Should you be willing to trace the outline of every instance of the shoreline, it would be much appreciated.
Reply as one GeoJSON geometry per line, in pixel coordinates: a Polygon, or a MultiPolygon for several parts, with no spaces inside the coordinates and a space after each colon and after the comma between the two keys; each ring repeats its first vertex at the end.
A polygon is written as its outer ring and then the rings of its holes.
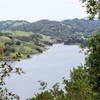
{"type": "MultiPolygon", "coordinates": [[[[27,56],[25,58],[21,57],[17,58],[9,57],[11,56],[7,57],[5,56],[3,59],[2,57],[0,61],[18,61],[27,59],[31,59],[32,57],[32,56],[43,53],[44,52],[50,48],[45,47],[43,51],[41,52],[39,52],[35,54],[28,54],[24,55],[27,56]],[[27,57],[28,56],[30,57],[27,57]]],[[[50,47],[49,45],[48,47],[50,47]]],[[[53,46],[53,45],[52,44],[52,46],[53,46]]]]}
{"type": "MultiPolygon", "coordinates": [[[[18,61],[27,59],[31,59],[32,57],[32,56],[36,55],[41,54],[46,51],[50,49],[50,47],[52,46],[47,46],[48,47],[44,47],[46,48],[41,52],[39,52],[35,54],[27,54],[25,58],[21,58],[15,59],[9,56],[10,57],[6,57],[1,60],[0,61],[18,61]],[[28,56],[30,57],[27,57],[28,56]]],[[[67,45],[72,45],[70,46],[74,45],[79,46],[81,45],[78,43],[67,44],[61,43],[55,43],[52,45],[53,46],[54,45],[56,45],[61,44],[66,46],[67,45]]]]}

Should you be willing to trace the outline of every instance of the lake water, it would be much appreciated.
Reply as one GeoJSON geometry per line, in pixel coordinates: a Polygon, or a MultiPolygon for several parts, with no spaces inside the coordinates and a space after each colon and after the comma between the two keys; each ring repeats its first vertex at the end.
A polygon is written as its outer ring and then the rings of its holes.
{"type": "Polygon", "coordinates": [[[38,90],[39,86],[39,83],[36,81],[41,80],[46,81],[48,83],[48,87],[51,87],[54,83],[59,82],[61,82],[63,76],[69,79],[70,75],[70,70],[74,68],[72,67],[76,67],[81,64],[84,64],[84,57],[85,59],[84,53],[78,53],[80,52],[80,48],[78,46],[74,45],[70,45],[56,44],[57,45],[53,45],[50,49],[46,51],[41,54],[37,55],[34,55],[31,59],[21,60],[23,61],[13,63],[13,66],[20,67],[22,67],[24,71],[26,74],[18,76],[19,75],[14,75],[9,79],[7,79],[7,87],[12,91],[20,96],[21,100],[25,100],[28,96],[28,98],[33,96],[38,90]]]}

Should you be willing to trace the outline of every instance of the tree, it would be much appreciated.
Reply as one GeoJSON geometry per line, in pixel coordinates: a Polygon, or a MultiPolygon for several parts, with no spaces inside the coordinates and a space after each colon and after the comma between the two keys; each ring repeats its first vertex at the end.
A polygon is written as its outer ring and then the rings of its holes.
{"type": "Polygon", "coordinates": [[[87,71],[89,74],[90,85],[93,87],[93,91],[97,93],[99,95],[97,96],[98,100],[100,99],[100,98],[99,94],[100,96],[100,34],[94,34],[94,36],[93,34],[89,40],[88,45],[86,46],[88,49],[86,53],[87,53],[88,57],[86,57],[86,61],[87,71]]]}
{"type": "Polygon", "coordinates": [[[74,68],[72,72],[71,71],[71,75],[70,78],[71,76],[70,80],[64,79],[65,89],[67,93],[66,92],[66,96],[67,100],[95,100],[93,98],[92,87],[89,85],[88,74],[86,70],[86,67],[80,66],[76,69],[74,68]]]}
{"type": "Polygon", "coordinates": [[[19,74],[24,73],[21,68],[15,67],[17,68],[14,68],[9,64],[5,61],[1,61],[6,59],[5,58],[5,57],[2,56],[3,50],[2,46],[0,46],[1,49],[0,50],[1,53],[0,58],[1,62],[0,60],[0,100],[12,100],[10,99],[14,100],[12,99],[17,100],[21,99],[19,97],[19,96],[9,91],[6,87],[4,89],[5,83],[6,85],[5,81],[6,77],[10,77],[12,73],[15,73],[21,75],[19,74]]]}
{"type": "Polygon", "coordinates": [[[11,93],[13,92],[8,92],[10,91],[6,88],[4,88],[4,87],[6,83],[5,84],[5,79],[6,77],[10,77],[11,73],[16,73],[20,75],[22,73],[23,73],[22,69],[20,68],[12,68],[9,64],[5,63],[2,63],[0,66],[0,100],[7,100],[14,99],[19,100],[20,99],[18,95],[11,93]]]}
{"type": "Polygon", "coordinates": [[[84,3],[86,5],[84,5],[86,8],[87,15],[88,13],[90,17],[89,18],[89,19],[93,19],[95,16],[96,14],[100,20],[100,0],[81,0],[83,4],[84,3]]]}
{"type": "Polygon", "coordinates": [[[76,69],[74,68],[72,72],[71,71],[71,76],[70,80],[68,80],[65,78],[63,78],[63,83],[61,87],[64,85],[64,89],[60,89],[59,84],[57,83],[53,85],[51,89],[47,90],[46,91],[44,87],[47,86],[47,83],[43,82],[40,82],[41,87],[42,85],[42,89],[43,91],[41,92],[36,94],[35,97],[26,100],[95,100],[93,94],[92,88],[89,83],[87,70],[86,67],[80,66],[76,69]]]}

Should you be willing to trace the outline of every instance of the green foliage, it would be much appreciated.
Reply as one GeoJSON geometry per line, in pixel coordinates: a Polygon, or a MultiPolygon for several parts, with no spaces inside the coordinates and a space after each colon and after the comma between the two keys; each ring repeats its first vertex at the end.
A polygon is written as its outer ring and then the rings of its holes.
{"type": "Polygon", "coordinates": [[[10,20],[6,20],[8,21],[1,21],[0,24],[0,30],[9,30],[9,28],[12,28],[17,27],[23,25],[29,24],[29,22],[21,20],[14,20],[16,21],[10,20]]]}
{"type": "MultiPolygon", "coordinates": [[[[42,88],[43,91],[42,92],[35,95],[36,96],[30,99],[26,99],[29,100],[94,100],[94,94],[92,90],[92,88],[89,83],[89,75],[88,75],[86,67],[79,66],[76,70],[75,67],[71,73],[71,77],[70,80],[68,80],[65,78],[63,78],[64,89],[60,89],[59,85],[57,82],[56,84],[52,86],[52,88],[47,91],[46,89],[45,91],[44,85],[45,87],[45,82],[40,81],[40,85],[44,88],[42,88]]],[[[46,85],[47,87],[47,84],[46,85]]]]}
{"type": "Polygon", "coordinates": [[[8,38],[10,37],[0,36],[0,44],[3,45],[4,45],[4,43],[8,42],[12,39],[8,38]]]}
{"type": "Polygon", "coordinates": [[[27,24],[28,23],[24,21],[20,22],[17,22],[17,21],[11,26],[14,27],[19,26],[27,24]]]}
{"type": "MultiPolygon", "coordinates": [[[[17,73],[15,74],[22,75],[20,74],[24,73],[22,69],[17,67],[14,67],[14,68],[8,63],[10,62],[4,62],[5,59],[6,61],[6,57],[4,55],[4,48],[6,47],[0,46],[0,100],[20,100],[19,96],[11,92],[5,87],[6,83],[5,80],[6,78],[11,76],[11,74],[17,73]]],[[[19,59],[20,57],[20,53],[16,54],[16,59],[19,59]]]]}
{"type": "Polygon", "coordinates": [[[57,83],[53,85],[52,88],[51,90],[50,88],[50,91],[52,94],[55,100],[64,100],[65,98],[65,94],[63,90],[59,88],[61,87],[60,86],[59,83],[57,83]]]}
{"type": "Polygon", "coordinates": [[[87,69],[88,75],[89,73],[89,78],[90,82],[89,83],[91,86],[93,91],[93,95],[95,98],[95,100],[99,100],[100,98],[100,34],[93,34],[89,40],[88,43],[88,45],[83,46],[83,48],[87,48],[87,51],[85,51],[86,56],[87,54],[86,60],[86,64],[85,64],[87,69]]]}
{"type": "Polygon", "coordinates": [[[60,40],[62,42],[66,42],[66,44],[81,43],[86,39],[87,39],[88,34],[86,33],[90,33],[91,35],[90,31],[91,32],[96,28],[97,30],[100,26],[100,22],[98,21],[91,21],[82,19],[78,20],[80,19],[75,19],[71,20],[65,20],[61,22],[54,21],[44,20],[38,21],[34,23],[31,23],[21,27],[16,27],[17,31],[18,30],[29,32],[39,33],[43,34],[47,36],[52,36],[50,37],[55,38],[59,41],[60,40]],[[75,34],[78,33],[80,34],[75,34]]]}
{"type": "Polygon", "coordinates": [[[41,88],[38,89],[40,90],[45,90],[47,86],[47,83],[43,81],[39,80],[41,81],[37,81],[40,83],[41,88]]]}
{"type": "Polygon", "coordinates": [[[1,36],[0,34],[0,45],[4,45],[5,46],[4,51],[5,56],[9,59],[7,60],[16,60],[15,57],[18,52],[22,53],[21,54],[21,58],[24,59],[28,57],[28,59],[30,55],[39,53],[43,52],[46,48],[45,47],[53,44],[56,40],[54,39],[52,39],[48,36],[43,35],[38,33],[27,32],[17,31],[12,31],[8,30],[10,31],[4,31],[0,32],[1,36]]]}
{"type": "Polygon", "coordinates": [[[17,37],[17,36],[20,37],[25,36],[29,36],[35,33],[29,32],[17,31],[6,30],[2,30],[4,31],[1,31],[2,35],[6,36],[17,37]]]}
{"type": "Polygon", "coordinates": [[[42,37],[42,39],[40,38],[41,36],[42,35],[38,36],[39,37],[38,38],[42,40],[43,39],[46,41],[52,42],[52,39],[51,39],[45,36],[49,36],[52,37],[52,38],[57,40],[59,42],[65,42],[65,44],[69,44],[84,43],[84,42],[88,37],[94,30],[98,30],[100,27],[100,21],[97,20],[91,21],[83,19],[75,19],[71,20],[65,20],[60,22],[56,21],[42,20],[32,23],[31,23],[24,21],[0,21],[0,26],[1,34],[0,32],[1,37],[3,35],[11,37],[13,36],[14,37],[20,37],[20,39],[25,38],[22,40],[27,40],[28,42],[30,38],[29,37],[30,35],[35,38],[38,37],[35,35],[40,35],[38,34],[34,34],[34,36],[32,32],[36,33],[40,33],[43,34],[42,37]],[[24,31],[26,32],[21,32],[24,31]]]}
{"type": "Polygon", "coordinates": [[[15,100],[20,100],[19,96],[9,91],[5,86],[6,82],[5,84],[5,80],[8,76],[9,78],[13,72],[14,73],[21,75],[20,74],[24,73],[21,68],[16,68],[18,67],[15,68],[11,67],[11,65],[5,62],[4,62],[0,64],[0,100],[12,100],[10,99],[15,100]]]}
{"type": "Polygon", "coordinates": [[[82,2],[83,3],[84,3],[86,8],[86,12],[90,15],[89,19],[92,20],[93,20],[96,15],[97,15],[100,20],[100,0],[81,0],[82,2]]]}
{"type": "Polygon", "coordinates": [[[67,92],[66,96],[67,95],[68,100],[93,100],[92,88],[91,87],[89,83],[88,74],[85,67],[79,66],[78,69],[73,69],[73,72],[71,72],[71,79],[69,81],[65,79],[64,78],[65,88],[67,92]]]}
{"type": "Polygon", "coordinates": [[[36,95],[36,99],[35,97],[30,99],[26,99],[29,100],[54,100],[53,96],[52,96],[51,92],[47,91],[43,91],[45,92],[41,92],[41,93],[36,95]]]}
{"type": "MultiPolygon", "coordinates": [[[[86,59],[86,65],[89,73],[90,83],[92,86],[94,91],[98,93],[99,93],[99,96],[100,94],[100,34],[96,35],[95,33],[90,39],[88,43],[88,47],[87,45],[88,49],[87,53],[88,57],[86,59]]],[[[100,100],[100,96],[99,97],[100,100]]]]}

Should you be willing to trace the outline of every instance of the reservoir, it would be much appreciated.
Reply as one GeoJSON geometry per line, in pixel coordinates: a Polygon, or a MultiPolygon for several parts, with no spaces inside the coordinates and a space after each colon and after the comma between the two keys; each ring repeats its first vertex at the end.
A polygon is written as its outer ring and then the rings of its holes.
{"type": "Polygon", "coordinates": [[[41,81],[46,81],[48,84],[48,88],[49,88],[54,84],[57,82],[62,82],[62,78],[65,77],[68,79],[70,78],[70,72],[73,68],[73,67],[77,68],[77,66],[85,63],[84,58],[85,58],[84,53],[80,53],[81,48],[80,50],[79,46],[75,45],[70,45],[56,44],[52,46],[48,48],[48,50],[40,54],[35,55],[30,59],[21,60],[20,62],[16,62],[12,63],[12,66],[17,67],[21,67],[25,73],[26,74],[19,75],[21,76],[13,74],[11,77],[6,80],[7,84],[8,85],[6,85],[9,90],[19,95],[20,96],[20,100],[27,100],[25,99],[34,96],[35,93],[37,93],[39,87],[39,83],[36,81],[43,80],[41,81]]]}

